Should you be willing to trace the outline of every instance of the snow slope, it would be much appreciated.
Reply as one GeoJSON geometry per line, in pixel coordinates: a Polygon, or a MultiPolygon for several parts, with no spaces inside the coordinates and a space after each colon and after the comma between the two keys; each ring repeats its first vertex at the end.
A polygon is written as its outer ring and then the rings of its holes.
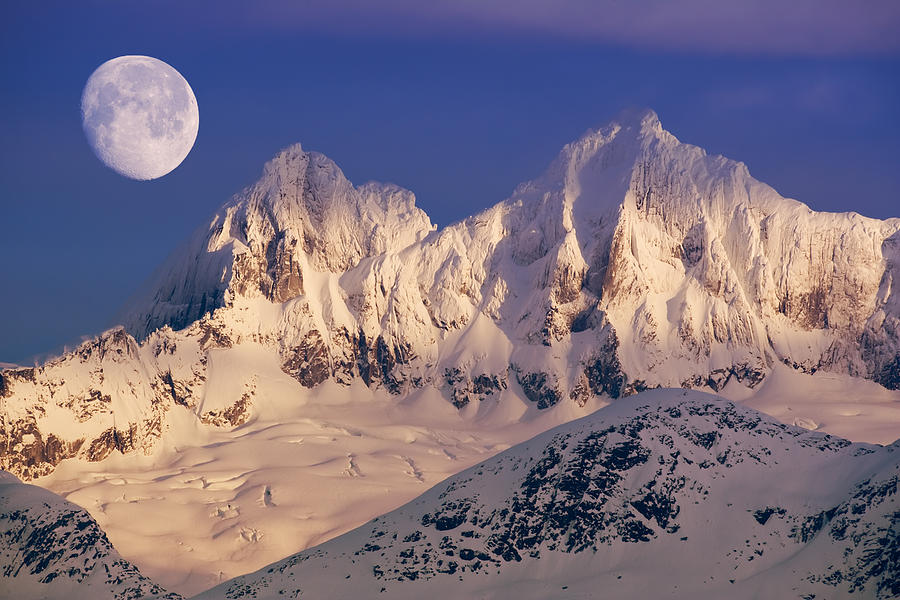
{"type": "Polygon", "coordinates": [[[109,542],[105,534],[85,510],[39,487],[23,484],[13,475],[0,470],[0,595],[4,598],[59,600],[142,599],[179,600],[181,596],[167,592],[141,574],[137,568],[122,558],[109,542]]]}
{"type": "Polygon", "coordinates": [[[896,559],[900,543],[898,484],[900,480],[900,447],[860,444],[782,424],[775,419],[704,393],[665,389],[636,395],[540,435],[448,479],[410,503],[347,534],[222,585],[199,596],[204,599],[273,598],[595,598],[601,589],[604,598],[814,598],[893,598],[900,594],[900,567],[896,559]]]}
{"type": "MultiPolygon", "coordinates": [[[[33,481],[88,509],[119,550],[157,583],[187,596],[336,536],[410,500],[438,482],[510,446],[579,415],[564,405],[520,419],[525,404],[513,395],[483,402],[477,411],[459,411],[434,389],[417,390],[401,402],[384,391],[373,393],[359,381],[347,387],[330,382],[314,390],[306,390],[278,370],[275,363],[268,373],[260,370],[255,391],[258,401],[249,420],[237,428],[215,428],[191,421],[185,409],[150,455],[112,453],[99,463],[65,459],[52,474],[33,481]],[[279,375],[297,388],[291,396],[279,395],[279,375]]],[[[235,360],[248,361],[246,354],[235,360]]]]}

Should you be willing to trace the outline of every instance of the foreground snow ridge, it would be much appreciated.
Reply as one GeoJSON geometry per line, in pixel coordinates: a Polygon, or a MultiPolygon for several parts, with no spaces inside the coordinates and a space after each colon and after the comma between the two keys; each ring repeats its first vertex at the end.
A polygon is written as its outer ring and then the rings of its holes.
{"type": "Polygon", "coordinates": [[[85,510],[39,487],[24,484],[7,472],[0,471],[0,592],[4,598],[33,598],[77,600],[129,600],[136,599],[181,600],[181,596],[167,592],[141,574],[135,566],[123,559],[110,543],[105,534],[85,510]]]}
{"type": "Polygon", "coordinates": [[[893,598],[900,594],[900,566],[895,559],[900,545],[900,502],[897,491],[900,476],[900,447],[859,444],[779,423],[768,416],[701,392],[660,389],[629,398],[514,447],[439,484],[414,501],[340,537],[201,594],[200,598],[528,598],[594,598],[600,589],[604,598],[672,597],[679,598],[893,598]]]}
{"type": "MultiPolygon", "coordinates": [[[[770,417],[703,392],[662,389],[642,393],[541,434],[440,483],[415,500],[344,535],[202,593],[196,599],[339,598],[447,598],[472,597],[497,599],[610,598],[895,598],[900,592],[900,570],[896,558],[900,545],[900,445],[880,446],[861,444],[777,422],[770,417]]],[[[23,484],[10,475],[0,472],[0,590],[8,597],[59,599],[178,598],[146,578],[116,553],[99,527],[85,511],[40,488],[23,484]]],[[[264,492],[261,503],[274,501],[264,492]]]]}

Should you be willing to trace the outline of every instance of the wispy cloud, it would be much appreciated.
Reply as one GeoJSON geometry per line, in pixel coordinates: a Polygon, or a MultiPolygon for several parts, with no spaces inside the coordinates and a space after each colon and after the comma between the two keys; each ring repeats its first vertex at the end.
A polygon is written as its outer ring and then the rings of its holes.
{"type": "Polygon", "coordinates": [[[864,80],[853,74],[831,73],[798,77],[776,77],[713,87],[701,96],[708,108],[717,112],[746,113],[757,111],[785,111],[829,118],[839,115],[853,115],[854,120],[865,119],[867,115],[878,115],[890,110],[888,104],[890,100],[864,80]]]}
{"type": "Polygon", "coordinates": [[[820,55],[900,54],[900,3],[896,0],[428,0],[327,0],[240,2],[225,0],[217,5],[218,18],[235,16],[243,26],[340,34],[404,37],[475,35],[527,35],[561,37],[640,49],[764,55],[820,55]]]}
{"type": "Polygon", "coordinates": [[[770,107],[776,103],[778,94],[772,85],[756,83],[754,84],[741,84],[736,86],[713,89],[706,94],[706,100],[712,107],[733,110],[743,110],[770,107]]]}

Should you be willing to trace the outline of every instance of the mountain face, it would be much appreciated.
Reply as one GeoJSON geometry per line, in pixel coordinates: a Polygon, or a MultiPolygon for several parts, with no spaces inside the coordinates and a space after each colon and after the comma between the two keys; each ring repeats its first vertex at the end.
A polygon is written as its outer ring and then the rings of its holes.
{"type": "Polygon", "coordinates": [[[255,373],[247,366],[233,366],[228,390],[216,385],[215,358],[222,349],[257,346],[303,387],[314,387],[329,379],[344,385],[356,380],[397,395],[434,385],[460,410],[511,388],[538,410],[566,402],[584,404],[593,394],[615,398],[660,385],[720,390],[732,381],[753,389],[779,362],[808,373],[823,370],[869,378],[893,389],[900,387],[900,293],[892,280],[900,274],[900,219],[880,221],[853,214],[816,213],[750,177],[745,166],[682,143],[662,128],[654,112],[630,113],[568,145],[540,178],[519,186],[508,200],[464,221],[437,231],[406,189],[380,184],[352,185],[331,160],[293,145],[267,164],[260,181],[232,199],[159,269],[122,315],[123,329],[115,329],[40,367],[3,370],[0,377],[5,447],[0,447],[0,465],[26,479],[48,474],[65,457],[99,460],[114,452],[149,451],[166,432],[173,411],[186,409],[205,427],[234,427],[251,418],[257,399],[255,373]]]}
{"type": "Polygon", "coordinates": [[[347,534],[208,591],[201,598],[523,598],[595,598],[600,589],[604,598],[668,597],[683,598],[896,598],[900,592],[900,499],[900,447],[860,444],[782,424],[757,412],[696,391],[655,390],[626,399],[525,442],[439,484],[414,501],[347,534]]]}
{"type": "Polygon", "coordinates": [[[140,599],[180,600],[181,596],[167,592],[141,574],[134,565],[123,559],[112,546],[103,531],[85,510],[39,487],[23,484],[9,473],[0,471],[0,595],[6,598],[33,598],[69,600],[123,600],[140,599]]]}

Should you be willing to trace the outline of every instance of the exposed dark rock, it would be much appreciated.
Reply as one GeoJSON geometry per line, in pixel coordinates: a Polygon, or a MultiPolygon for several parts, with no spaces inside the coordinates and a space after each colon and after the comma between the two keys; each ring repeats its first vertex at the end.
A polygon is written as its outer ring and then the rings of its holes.
{"type": "Polygon", "coordinates": [[[617,355],[618,342],[614,331],[610,331],[606,341],[602,347],[600,353],[596,358],[585,365],[584,372],[591,392],[597,395],[607,394],[611,399],[619,398],[623,393],[627,379],[623,371],[617,355]]]}
{"type": "Polygon", "coordinates": [[[757,522],[762,525],[765,525],[773,514],[776,514],[783,517],[786,513],[785,509],[776,507],[766,507],[765,509],[761,509],[754,512],[753,515],[757,522]]]}
{"type": "Polygon", "coordinates": [[[84,422],[92,418],[95,414],[108,412],[112,399],[108,394],[103,394],[98,390],[90,388],[85,396],[73,396],[67,399],[63,406],[70,409],[75,417],[80,422],[84,422]]]}
{"type": "Polygon", "coordinates": [[[568,329],[560,321],[562,320],[559,309],[555,306],[550,306],[546,312],[543,324],[540,333],[540,340],[543,345],[548,347],[551,346],[553,341],[563,339],[568,333],[568,329]]]}
{"type": "Polygon", "coordinates": [[[0,371],[0,397],[10,397],[13,395],[16,381],[26,381],[32,383],[37,383],[35,368],[13,368],[0,371]]]}
{"type": "Polygon", "coordinates": [[[551,283],[551,287],[554,299],[557,303],[565,304],[575,301],[580,295],[582,290],[585,273],[580,271],[576,272],[570,264],[563,264],[556,269],[551,283]]]}
{"type": "Polygon", "coordinates": [[[718,370],[711,371],[707,377],[707,384],[712,390],[719,391],[725,387],[731,379],[732,373],[730,369],[718,369],[718,370]]]}
{"type": "Polygon", "coordinates": [[[732,366],[732,374],[737,381],[750,388],[755,388],[764,380],[766,373],[763,367],[746,364],[736,364],[732,366]]]}
{"type": "Polygon", "coordinates": [[[356,346],[356,366],[358,374],[370,388],[381,382],[389,392],[397,394],[402,391],[405,380],[395,369],[396,364],[405,364],[413,357],[408,345],[392,349],[388,346],[383,337],[379,335],[371,344],[367,338],[364,331],[359,330],[356,346]],[[398,354],[402,362],[398,361],[398,354]]]}
{"type": "Polygon", "coordinates": [[[202,414],[200,418],[202,423],[220,427],[225,427],[229,426],[234,427],[244,424],[250,418],[250,409],[252,401],[252,394],[246,391],[239,399],[225,409],[208,411],[202,414]]]}
{"type": "Polygon", "coordinates": [[[33,419],[22,419],[15,422],[0,418],[0,438],[6,441],[0,444],[0,468],[10,471],[23,479],[31,479],[49,474],[58,463],[77,454],[84,442],[83,438],[72,441],[64,441],[52,433],[44,435],[38,428],[33,419]]]}
{"type": "Polygon", "coordinates": [[[134,338],[127,333],[123,328],[119,327],[103,334],[92,340],[83,343],[74,351],[83,363],[92,357],[101,360],[107,358],[118,360],[137,357],[138,345],[134,338]]]}
{"type": "Polygon", "coordinates": [[[200,331],[199,343],[200,347],[204,349],[212,347],[215,348],[228,348],[232,347],[233,343],[229,336],[222,330],[221,326],[214,321],[208,318],[202,318],[193,325],[200,331]]]}
{"type": "Polygon", "coordinates": [[[174,380],[173,376],[170,370],[160,376],[166,390],[170,395],[175,404],[191,408],[192,404],[189,400],[191,396],[191,389],[181,382],[174,380]]]}
{"type": "Polygon", "coordinates": [[[885,387],[892,390],[896,390],[900,389],[900,356],[898,356],[891,361],[885,364],[873,379],[880,384],[885,387]]]}
{"type": "MultiPolygon", "coordinates": [[[[761,367],[757,367],[747,364],[736,364],[728,368],[717,369],[704,376],[696,376],[681,383],[682,388],[700,388],[707,386],[715,391],[722,391],[733,379],[752,389],[759,385],[765,379],[766,371],[761,367]]],[[[801,365],[788,365],[800,370],[804,370],[801,365]]]]}
{"type": "Polygon", "coordinates": [[[844,551],[845,560],[843,565],[830,565],[821,574],[809,576],[809,581],[817,581],[833,586],[850,582],[850,592],[862,592],[874,581],[875,597],[881,600],[896,598],[900,593],[900,510],[889,512],[887,522],[881,523],[866,522],[865,517],[867,513],[878,509],[886,502],[891,502],[897,494],[900,478],[894,476],[887,480],[874,483],[868,481],[858,486],[851,499],[829,509],[806,517],[792,531],[793,538],[801,542],[807,542],[817,535],[823,535],[827,532],[834,543],[842,543],[847,545],[844,551]]]}
{"type": "Polygon", "coordinates": [[[705,243],[705,224],[701,222],[693,226],[689,229],[682,242],[680,250],[680,258],[682,259],[685,269],[689,269],[699,263],[703,254],[705,243]]]}
{"type": "Polygon", "coordinates": [[[592,395],[592,393],[588,384],[587,378],[582,372],[582,374],[575,383],[570,391],[569,397],[578,404],[578,406],[584,406],[592,395]]]}
{"type": "Polygon", "coordinates": [[[828,295],[825,282],[820,286],[808,291],[793,290],[789,288],[785,290],[779,305],[779,312],[787,316],[793,321],[809,329],[819,329],[828,327],[828,319],[827,315],[828,305],[828,295]]]}
{"type": "Polygon", "coordinates": [[[394,368],[397,363],[395,355],[386,343],[382,336],[378,336],[374,347],[375,360],[379,367],[379,371],[386,386],[392,393],[399,393],[401,382],[395,377],[394,368]]]}
{"type": "Polygon", "coordinates": [[[369,339],[362,329],[352,334],[343,327],[336,331],[329,345],[322,338],[321,334],[315,330],[308,332],[302,344],[289,350],[282,367],[284,371],[308,387],[313,387],[333,376],[338,383],[348,384],[356,377],[361,378],[370,388],[382,385],[391,393],[398,394],[409,386],[420,387],[423,383],[420,377],[410,376],[404,368],[417,358],[408,343],[401,342],[390,345],[384,337],[380,335],[373,340],[369,339]]]}
{"type": "Polygon", "coordinates": [[[110,427],[94,438],[63,439],[52,433],[41,432],[36,425],[34,415],[14,421],[0,418],[0,437],[6,441],[0,444],[0,468],[7,470],[26,481],[50,474],[62,460],[76,457],[91,461],[102,461],[114,450],[127,453],[151,446],[161,434],[162,420],[160,413],[139,422],[128,423],[124,428],[110,427]]]}
{"type": "Polygon", "coordinates": [[[422,525],[426,527],[433,525],[436,530],[441,531],[453,530],[463,524],[467,518],[468,512],[472,505],[472,501],[463,501],[459,502],[448,502],[441,506],[441,510],[434,514],[424,514],[421,520],[422,525]]]}
{"type": "Polygon", "coordinates": [[[262,289],[268,283],[268,289],[261,290],[267,298],[274,302],[284,302],[303,294],[303,278],[299,264],[295,262],[297,240],[293,238],[288,238],[285,232],[281,231],[272,239],[268,243],[265,254],[266,258],[266,280],[259,283],[262,289]]]}
{"type": "Polygon", "coordinates": [[[311,330],[306,335],[299,346],[292,347],[283,361],[282,370],[305,386],[311,388],[329,378],[331,374],[331,369],[329,351],[318,330],[311,330]]]}
{"type": "Polygon", "coordinates": [[[516,378],[522,389],[527,399],[536,404],[538,409],[546,409],[558,403],[561,397],[558,390],[548,374],[543,372],[531,373],[521,373],[517,368],[513,370],[516,374],[516,378]]]}
{"type": "Polygon", "coordinates": [[[122,431],[116,428],[109,428],[102,433],[96,438],[90,442],[85,459],[93,462],[100,461],[106,458],[113,450],[117,450],[123,454],[134,450],[136,438],[139,436],[138,425],[132,423],[129,429],[122,431]]]}
{"type": "Polygon", "coordinates": [[[471,379],[458,368],[445,368],[444,379],[450,390],[451,401],[457,408],[461,408],[471,401],[481,401],[498,393],[507,388],[506,375],[500,376],[493,374],[480,374],[471,379]]]}

